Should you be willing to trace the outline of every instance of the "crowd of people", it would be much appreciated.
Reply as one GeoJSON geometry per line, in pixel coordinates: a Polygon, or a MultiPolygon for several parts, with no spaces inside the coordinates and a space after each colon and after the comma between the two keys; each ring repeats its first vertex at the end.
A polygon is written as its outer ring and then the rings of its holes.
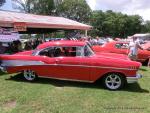
{"type": "Polygon", "coordinates": [[[37,39],[33,39],[26,42],[25,43],[24,50],[30,50],[35,49],[38,45],[43,43],[44,42],[46,41],[38,38],[37,39]]]}
{"type": "Polygon", "coordinates": [[[24,44],[19,40],[13,41],[14,42],[9,42],[6,44],[5,45],[5,46],[3,46],[4,44],[1,42],[0,43],[0,54],[5,54],[3,53],[10,54],[11,54],[19,52],[26,50],[30,50],[35,49],[38,45],[43,43],[44,41],[41,39],[37,39],[39,38],[35,39],[34,39],[26,41],[24,44]]]}

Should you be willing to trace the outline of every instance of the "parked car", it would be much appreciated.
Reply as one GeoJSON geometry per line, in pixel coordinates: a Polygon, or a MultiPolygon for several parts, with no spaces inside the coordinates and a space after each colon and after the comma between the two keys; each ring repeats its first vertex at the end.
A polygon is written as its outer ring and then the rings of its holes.
{"type": "Polygon", "coordinates": [[[74,41],[54,41],[52,42],[47,42],[40,45],[34,50],[21,52],[13,55],[0,55],[1,65],[1,69],[9,73],[16,73],[20,72],[23,73],[23,76],[26,80],[31,81],[36,80],[37,77],[44,77],[64,80],[68,80],[86,82],[93,83],[97,81],[102,80],[103,85],[108,89],[112,90],[116,90],[121,88],[127,83],[132,83],[136,82],[140,77],[141,79],[141,75],[136,73],[141,65],[141,63],[129,60],[126,55],[121,55],[113,53],[99,53],[95,54],[91,48],[86,42],[74,41]]]}
{"type": "MultiPolygon", "coordinates": [[[[94,46],[92,47],[95,52],[107,52],[112,53],[123,54],[127,55],[128,54],[129,42],[125,41],[115,41],[107,43],[102,46],[94,46]]],[[[149,51],[145,49],[146,50],[140,50],[139,48],[138,53],[138,57],[137,61],[141,62],[142,63],[148,64],[148,61],[150,57],[150,51],[149,51]]]]}
{"type": "Polygon", "coordinates": [[[143,48],[148,50],[149,52],[150,50],[150,41],[148,41],[143,44],[142,45],[143,48]]]}

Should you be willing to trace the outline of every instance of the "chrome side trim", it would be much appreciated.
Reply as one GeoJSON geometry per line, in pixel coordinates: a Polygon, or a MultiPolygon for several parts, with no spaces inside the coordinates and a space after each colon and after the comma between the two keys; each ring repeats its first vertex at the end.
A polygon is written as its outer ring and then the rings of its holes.
{"type": "Polygon", "coordinates": [[[40,61],[36,61],[24,60],[3,60],[1,65],[4,66],[20,66],[33,65],[44,65],[45,63],[40,61]]]}
{"type": "Polygon", "coordinates": [[[110,67],[101,66],[97,66],[83,65],[77,65],[63,64],[45,64],[44,62],[40,61],[34,61],[20,60],[3,60],[2,64],[0,65],[5,66],[32,66],[37,65],[42,66],[40,65],[53,66],[65,66],[78,67],[82,67],[87,68],[87,67],[91,68],[95,68],[108,69],[123,70],[136,70],[138,69],[124,68],[110,67]]]}
{"type": "Polygon", "coordinates": [[[44,65],[57,66],[65,66],[78,67],[84,67],[97,68],[101,68],[108,69],[112,69],[125,70],[138,70],[136,69],[124,68],[110,67],[99,66],[95,66],[83,65],[76,65],[62,64],[46,64],[44,65]]]}
{"type": "Polygon", "coordinates": [[[41,76],[37,76],[43,78],[47,78],[59,80],[70,81],[82,82],[89,83],[93,83],[94,81],[81,80],[73,79],[69,79],[61,78],[53,77],[41,76]]]}
{"type": "Polygon", "coordinates": [[[138,81],[138,79],[142,78],[142,75],[138,74],[134,77],[126,77],[127,83],[134,83],[138,81]]]}

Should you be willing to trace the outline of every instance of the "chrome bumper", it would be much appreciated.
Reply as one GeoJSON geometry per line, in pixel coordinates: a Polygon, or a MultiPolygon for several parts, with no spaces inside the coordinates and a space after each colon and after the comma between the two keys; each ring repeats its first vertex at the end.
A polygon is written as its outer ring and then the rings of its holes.
{"type": "Polygon", "coordinates": [[[140,74],[138,74],[134,77],[126,77],[127,83],[134,83],[138,81],[138,79],[142,78],[142,75],[140,74]]]}

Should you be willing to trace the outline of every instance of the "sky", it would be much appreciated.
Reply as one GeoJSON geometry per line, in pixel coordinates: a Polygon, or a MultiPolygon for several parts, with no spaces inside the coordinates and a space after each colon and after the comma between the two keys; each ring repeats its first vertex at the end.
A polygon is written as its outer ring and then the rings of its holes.
{"type": "Polygon", "coordinates": [[[105,11],[108,10],[112,10],[116,12],[121,12],[125,14],[132,15],[137,14],[141,16],[144,20],[150,20],[150,0],[86,0],[89,5],[90,6],[92,10],[101,10],[105,11]]]}
{"type": "MultiPolygon", "coordinates": [[[[116,12],[121,12],[125,14],[132,15],[137,14],[141,16],[144,20],[150,20],[150,0],[86,0],[92,10],[101,10],[105,11],[108,10],[112,10],[116,12]]],[[[1,9],[8,10],[15,10],[12,7],[12,5],[11,0],[5,0],[7,1],[1,8],[1,9]]]]}
{"type": "Polygon", "coordinates": [[[11,0],[6,0],[6,2],[0,9],[7,10],[13,10],[12,5],[12,4],[11,0]]]}

